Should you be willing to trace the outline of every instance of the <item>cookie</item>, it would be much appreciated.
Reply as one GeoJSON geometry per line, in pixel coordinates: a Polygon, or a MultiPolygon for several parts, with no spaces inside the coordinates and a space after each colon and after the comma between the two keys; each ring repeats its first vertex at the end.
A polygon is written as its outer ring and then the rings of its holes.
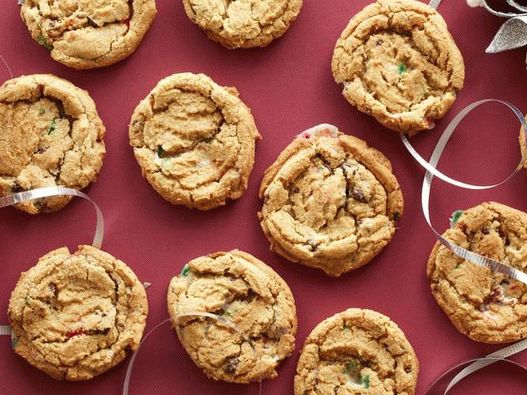
{"type": "MultiPolygon", "coordinates": [[[[3,127],[0,137],[0,196],[42,187],[58,186],[79,189],[83,189],[95,180],[102,166],[105,150],[104,140],[105,128],[97,113],[95,104],[87,92],[62,79],[52,75],[29,75],[6,81],[0,88],[0,123],[3,127]]],[[[63,207],[70,201],[72,197],[55,197],[20,203],[14,207],[32,214],[57,211],[63,207]]]]}
{"type": "Polygon", "coordinates": [[[298,362],[294,384],[294,395],[368,394],[385,395],[391,394],[406,395],[415,395],[419,366],[414,350],[399,327],[387,317],[375,311],[353,308],[337,314],[325,320],[315,327],[306,340],[298,362]]]}
{"type": "Polygon", "coordinates": [[[108,370],[122,361],[129,351],[137,350],[145,327],[148,308],[145,289],[130,268],[123,262],[92,246],[81,246],[72,255],[66,247],[54,250],[40,258],[37,264],[22,275],[11,295],[8,312],[14,338],[13,347],[16,353],[32,365],[56,379],[76,381],[90,379],[108,370]]]}
{"type": "Polygon", "coordinates": [[[184,8],[189,19],[203,30],[211,40],[215,41],[230,49],[239,48],[265,47],[272,41],[284,35],[291,25],[296,19],[302,7],[303,0],[235,0],[231,1],[215,0],[183,0],[184,8]]]}
{"type": "Polygon", "coordinates": [[[330,276],[337,276],[365,265],[379,253],[391,240],[396,230],[398,221],[403,212],[403,199],[399,184],[392,172],[391,164],[384,155],[358,138],[345,135],[333,126],[324,124],[311,129],[297,136],[265,173],[260,189],[260,197],[265,201],[258,216],[261,226],[271,245],[271,250],[294,262],[321,269],[330,276]]]}
{"type": "Polygon", "coordinates": [[[104,1],[92,0],[74,1],[64,0],[51,2],[36,0],[23,0],[21,10],[21,16],[33,38],[42,46],[49,50],[52,58],[56,61],[76,69],[88,69],[107,66],[115,63],[131,55],[137,48],[152,23],[156,13],[156,7],[155,0],[114,0],[104,1]]]}
{"type": "Polygon", "coordinates": [[[181,73],[170,76],[160,81],[156,86],[134,111],[129,128],[130,143],[144,176],[154,189],[165,199],[175,205],[181,205],[202,210],[207,210],[226,204],[227,200],[240,198],[247,188],[248,179],[254,163],[255,143],[260,137],[250,110],[238,97],[238,92],[233,88],[221,87],[208,77],[202,74],[181,73]]]}
{"type": "Polygon", "coordinates": [[[268,266],[251,255],[238,250],[227,252],[220,252],[191,260],[183,269],[182,273],[171,280],[167,296],[169,316],[183,346],[196,365],[201,368],[208,377],[234,383],[247,383],[277,377],[276,366],[293,351],[297,326],[296,310],[293,295],[284,280],[268,266]]]}
{"type": "Polygon", "coordinates": [[[361,111],[371,115],[387,128],[410,135],[435,127],[433,122],[443,117],[454,103],[457,94],[463,87],[465,70],[462,56],[447,28],[446,22],[437,11],[419,1],[409,0],[377,0],[353,17],[336,43],[332,61],[332,70],[336,82],[344,85],[343,94],[350,103],[361,111]]]}
{"type": "MultiPolygon", "coordinates": [[[[527,338],[527,286],[504,275],[476,265],[459,257],[438,242],[434,247],[428,261],[427,274],[431,284],[432,293],[437,302],[459,331],[476,341],[486,343],[507,343],[527,338]]],[[[496,260],[522,271],[527,271],[527,214],[499,203],[491,202],[481,204],[463,212],[458,211],[454,214],[452,227],[443,234],[446,239],[466,249],[496,260]]]]}

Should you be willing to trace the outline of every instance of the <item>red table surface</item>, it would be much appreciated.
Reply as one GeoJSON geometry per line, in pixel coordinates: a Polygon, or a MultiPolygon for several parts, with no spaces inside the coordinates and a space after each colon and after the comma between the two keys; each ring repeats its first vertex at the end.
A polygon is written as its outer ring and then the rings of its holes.
{"type": "MultiPolygon", "coordinates": [[[[299,328],[295,353],[280,365],[277,379],[264,381],[263,394],[292,394],[294,370],[305,337],[322,320],[349,307],[371,308],[389,316],[403,329],[416,351],[421,365],[417,393],[421,395],[439,373],[459,362],[495,351],[502,347],[479,344],[458,333],[432,298],[425,272],[426,262],[435,240],[420,211],[420,191],[424,171],[407,153],[397,134],[381,127],[375,120],[353,109],[341,95],[341,89],[331,77],[330,62],[335,42],[351,16],[370,2],[366,0],[306,0],[299,18],[284,37],[264,49],[230,51],[208,40],[185,16],[181,1],[158,0],[158,15],[149,33],[133,56],[117,65],[99,70],[75,71],[56,63],[30,37],[19,16],[15,0],[3,1],[0,15],[1,51],[15,74],[54,73],[90,91],[107,129],[107,155],[99,180],[86,192],[101,205],[107,223],[104,250],[128,263],[141,280],[153,283],[147,292],[149,301],[148,329],[168,317],[165,300],[167,284],[189,259],[215,251],[239,248],[255,255],[274,268],[290,285],[297,303],[299,328]],[[334,280],[321,272],[294,264],[270,252],[255,215],[261,203],[256,194],[263,172],[298,132],[321,122],[334,123],[344,132],[356,135],[388,155],[403,189],[406,207],[398,231],[390,245],[368,266],[334,280]],[[237,86],[243,100],[251,107],[263,139],[257,146],[256,159],[248,190],[242,199],[212,211],[200,212],[172,206],[157,195],[142,177],[129,145],[127,126],[133,109],[162,77],[182,71],[205,72],[222,85],[237,86]]],[[[478,99],[493,97],[509,100],[525,111],[526,74],[523,49],[490,56],[483,52],[502,21],[480,9],[471,9],[461,0],[444,1],[440,8],[464,57],[466,68],[465,87],[449,114],[432,130],[411,140],[424,156],[428,156],[444,127],[461,108],[478,99]]],[[[8,298],[21,272],[34,265],[39,257],[53,249],[66,245],[72,249],[91,240],[94,228],[94,212],[87,202],[76,200],[59,213],[33,217],[8,207],[0,212],[0,324],[7,324],[8,298]]],[[[488,106],[473,114],[454,137],[440,166],[445,172],[471,182],[491,182],[503,178],[519,161],[518,136],[519,124],[512,114],[497,106],[488,106]]],[[[165,325],[146,341],[135,367],[131,394],[258,394],[258,384],[238,385],[215,382],[206,378],[185,353],[172,330],[165,325]]],[[[0,338],[0,394],[119,394],[126,369],[126,362],[90,381],[77,383],[57,382],[32,367],[11,351],[9,338],[0,338]]],[[[454,209],[470,207],[485,200],[495,200],[526,211],[527,174],[523,172],[505,186],[495,190],[480,192],[464,191],[436,181],[432,199],[434,221],[441,232],[448,226],[448,217],[454,209]]],[[[522,371],[502,366],[473,376],[451,394],[527,394],[527,377],[522,371]]],[[[0,68],[0,80],[8,79],[7,71],[0,68]]],[[[515,359],[527,364],[527,354],[515,359]]]]}

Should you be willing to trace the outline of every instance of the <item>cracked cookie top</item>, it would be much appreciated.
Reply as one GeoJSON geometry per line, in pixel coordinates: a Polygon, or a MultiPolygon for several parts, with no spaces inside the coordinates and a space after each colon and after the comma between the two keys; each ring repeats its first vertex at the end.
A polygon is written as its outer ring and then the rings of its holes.
{"type": "MultiPolygon", "coordinates": [[[[428,262],[427,273],[430,280],[432,293],[438,303],[459,331],[476,341],[487,343],[504,343],[516,341],[527,337],[527,286],[504,275],[476,265],[459,257],[438,242],[433,249],[428,262]]],[[[443,234],[446,239],[457,245],[486,257],[499,261],[523,272],[527,271],[527,214],[498,203],[492,202],[481,204],[463,212],[459,211],[453,216],[452,227],[443,234]]]]}
{"type": "Polygon", "coordinates": [[[155,0],[63,0],[55,1],[25,0],[21,8],[21,16],[32,36],[39,44],[49,50],[53,59],[67,66],[77,69],[87,69],[111,65],[125,58],[133,53],[148,30],[156,14],[155,0]]]}
{"type": "Polygon", "coordinates": [[[306,340],[298,362],[294,384],[294,395],[350,395],[354,394],[399,395],[415,395],[419,366],[414,350],[399,327],[387,317],[375,311],[353,308],[337,314],[325,320],[315,327],[306,340]]]}
{"type": "MultiPolygon", "coordinates": [[[[83,189],[95,180],[102,166],[105,150],[103,139],[105,132],[105,128],[97,113],[95,104],[87,92],[60,78],[50,75],[29,75],[6,81],[0,88],[0,123],[4,126],[0,136],[0,196],[42,187],[59,186],[77,189],[83,189]]],[[[32,214],[56,211],[62,208],[70,201],[72,197],[54,197],[16,204],[17,208],[32,214]]]]}
{"type": "Polygon", "coordinates": [[[205,210],[214,208],[225,204],[227,200],[240,198],[247,188],[248,179],[254,163],[255,141],[260,137],[249,108],[240,100],[236,89],[221,87],[208,77],[202,74],[181,73],[164,78],[137,107],[132,117],[129,129],[130,143],[144,176],[154,189],[170,203],[205,210]]]}
{"type": "Polygon", "coordinates": [[[301,9],[303,0],[182,0],[189,19],[206,32],[209,38],[231,49],[237,48],[265,47],[273,40],[282,36],[297,17],[301,9]]]}
{"type": "Polygon", "coordinates": [[[92,246],[82,246],[72,255],[65,246],[53,251],[40,258],[37,264],[22,275],[11,295],[8,312],[14,338],[13,345],[15,351],[32,365],[56,379],[77,381],[90,379],[120,363],[126,356],[128,351],[137,349],[143,334],[148,310],[146,295],[144,288],[130,268],[123,262],[92,246]]]}
{"type": "Polygon", "coordinates": [[[443,117],[455,101],[457,92],[462,89],[464,81],[464,65],[462,56],[449,32],[445,21],[434,9],[418,1],[410,0],[378,0],[353,17],[337,42],[333,55],[332,70],[336,82],[344,85],[343,94],[347,100],[361,111],[371,115],[386,127],[399,132],[411,135],[434,127],[434,121],[443,117]]]}
{"type": "Polygon", "coordinates": [[[271,244],[271,249],[289,260],[324,270],[328,275],[337,276],[362,266],[375,257],[391,240],[403,211],[403,197],[397,180],[393,174],[390,162],[382,153],[370,147],[363,141],[355,137],[345,135],[330,125],[320,125],[301,134],[283,151],[275,162],[266,172],[260,188],[260,196],[264,201],[261,211],[258,215],[261,226],[271,244]]]}
{"type": "Polygon", "coordinates": [[[234,250],[229,252],[220,252],[192,260],[183,269],[182,273],[171,280],[167,294],[168,309],[172,323],[184,348],[196,364],[208,377],[229,382],[246,383],[277,377],[276,366],[293,351],[297,326],[296,310],[293,295],[284,280],[268,266],[254,257],[241,251],[234,250]]]}

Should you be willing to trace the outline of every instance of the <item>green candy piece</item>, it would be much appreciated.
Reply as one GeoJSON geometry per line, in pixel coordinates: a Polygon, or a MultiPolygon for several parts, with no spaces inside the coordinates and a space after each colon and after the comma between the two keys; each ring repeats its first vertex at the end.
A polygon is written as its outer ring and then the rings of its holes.
{"type": "Polygon", "coordinates": [[[360,384],[366,389],[370,387],[370,376],[368,375],[366,375],[361,377],[360,384]]]}
{"type": "Polygon", "coordinates": [[[454,227],[457,223],[463,214],[464,212],[461,210],[457,210],[453,212],[451,217],[450,219],[450,223],[451,227],[454,227]]]}
{"type": "Polygon", "coordinates": [[[190,267],[189,269],[188,265],[185,265],[182,270],[181,272],[181,276],[183,277],[187,277],[191,272],[190,267]]]}
{"type": "Polygon", "coordinates": [[[40,45],[47,49],[48,51],[52,51],[53,49],[53,47],[46,39],[41,33],[37,38],[36,40],[38,43],[40,45]]]}
{"type": "Polygon", "coordinates": [[[407,72],[408,68],[407,67],[404,63],[400,63],[398,66],[398,70],[399,74],[403,74],[403,73],[407,72]]]}
{"type": "Polygon", "coordinates": [[[57,125],[56,124],[56,120],[58,119],[54,118],[51,123],[48,129],[47,134],[49,135],[56,130],[57,125]]]}

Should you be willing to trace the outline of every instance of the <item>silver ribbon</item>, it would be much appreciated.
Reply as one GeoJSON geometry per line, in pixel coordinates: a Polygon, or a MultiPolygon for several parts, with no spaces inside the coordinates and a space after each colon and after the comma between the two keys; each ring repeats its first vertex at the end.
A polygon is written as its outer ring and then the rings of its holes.
{"type": "MultiPolygon", "coordinates": [[[[527,140],[527,123],[521,111],[511,103],[494,99],[485,99],[476,102],[464,108],[451,122],[444,131],[434,149],[429,162],[422,158],[411,145],[406,136],[401,135],[402,142],[414,159],[426,169],[426,174],[423,181],[422,190],[422,211],[429,226],[440,242],[458,256],[477,265],[506,275],[527,285],[527,274],[502,263],[465,249],[447,240],[433,227],[430,216],[430,197],[432,182],[435,176],[450,184],[467,189],[478,190],[495,188],[509,181],[517,172],[521,170],[526,159],[525,154],[521,159],[520,163],[506,179],[493,185],[473,185],[456,180],[440,172],[436,167],[450,138],[462,120],[473,110],[486,103],[499,103],[511,109],[521,123],[527,140]]],[[[494,363],[519,353],[527,349],[527,339],[525,339],[471,363],[454,377],[447,387],[444,393],[446,395],[450,389],[462,380],[474,372],[494,363]]],[[[434,384],[451,371],[451,370],[439,378],[434,384]]]]}
{"type": "Polygon", "coordinates": [[[425,392],[425,395],[430,394],[434,394],[436,388],[442,380],[446,377],[461,369],[461,370],[449,383],[443,393],[445,395],[460,381],[476,371],[486,366],[499,362],[503,362],[519,368],[523,370],[527,373],[527,368],[519,363],[512,360],[495,356],[496,352],[487,356],[488,357],[474,359],[461,363],[445,372],[434,381],[425,392]]]}
{"type": "MultiPolygon", "coordinates": [[[[170,322],[170,318],[167,318],[155,326],[144,336],[137,349],[132,356],[128,365],[123,386],[123,395],[129,395],[131,377],[136,358],[142,346],[148,337],[159,328],[170,322]]],[[[218,315],[206,312],[190,312],[192,313],[182,314],[177,316],[176,319],[178,321],[183,318],[198,317],[202,317],[214,319],[219,323],[233,329],[237,333],[255,349],[250,338],[242,332],[231,322],[218,315]]],[[[259,391],[258,395],[261,395],[263,387],[262,380],[259,383],[259,391]]]]}
{"type": "Polygon", "coordinates": [[[485,99],[474,103],[464,108],[450,123],[441,136],[433,152],[429,162],[423,159],[411,145],[406,136],[400,135],[403,143],[413,157],[427,170],[422,187],[422,211],[429,226],[441,243],[455,254],[462,258],[485,268],[505,274],[513,279],[521,282],[527,285],[527,274],[495,260],[485,257],[456,245],[446,239],[433,227],[430,216],[430,209],[429,205],[431,188],[433,177],[436,176],[446,182],[459,187],[474,190],[490,189],[501,185],[509,181],[516,173],[522,169],[526,158],[522,158],[519,164],[509,176],[504,180],[498,183],[491,185],[475,185],[462,182],[445,175],[435,168],[436,167],[447,144],[460,122],[473,110],[483,104],[492,102],[503,104],[513,111],[520,121],[527,139],[527,124],[521,111],[510,103],[494,99],[485,99]]]}
{"type": "Polygon", "coordinates": [[[7,325],[0,325],[0,336],[10,336],[11,334],[11,327],[7,325]]]}
{"type": "Polygon", "coordinates": [[[9,65],[3,56],[0,53],[0,59],[5,66],[12,80],[13,77],[14,79],[14,76],[11,69],[9,65]]]}
{"type": "Polygon", "coordinates": [[[137,349],[133,354],[129,362],[126,373],[123,388],[123,395],[128,395],[133,367],[135,363],[136,358],[142,346],[149,336],[159,328],[164,325],[170,322],[169,317],[163,321],[159,323],[155,326],[144,336],[139,345],[137,349]]]}
{"type": "Polygon", "coordinates": [[[497,53],[522,47],[527,45],[527,7],[519,4],[514,0],[507,0],[507,4],[518,12],[504,12],[496,10],[489,5],[487,0],[466,0],[471,7],[483,7],[490,13],[496,16],[509,19],[502,24],[502,25],[487,48],[485,53],[497,53]]]}
{"type": "Polygon", "coordinates": [[[0,197],[0,208],[11,206],[23,202],[47,197],[60,196],[74,196],[82,198],[90,202],[96,210],[96,227],[92,245],[97,248],[101,248],[103,242],[104,232],[104,221],[102,213],[98,205],[87,195],[77,190],[63,187],[46,187],[12,194],[4,197],[0,197]]]}
{"type": "Polygon", "coordinates": [[[437,9],[439,6],[442,0],[430,0],[429,2],[429,6],[435,9],[437,9]]]}

